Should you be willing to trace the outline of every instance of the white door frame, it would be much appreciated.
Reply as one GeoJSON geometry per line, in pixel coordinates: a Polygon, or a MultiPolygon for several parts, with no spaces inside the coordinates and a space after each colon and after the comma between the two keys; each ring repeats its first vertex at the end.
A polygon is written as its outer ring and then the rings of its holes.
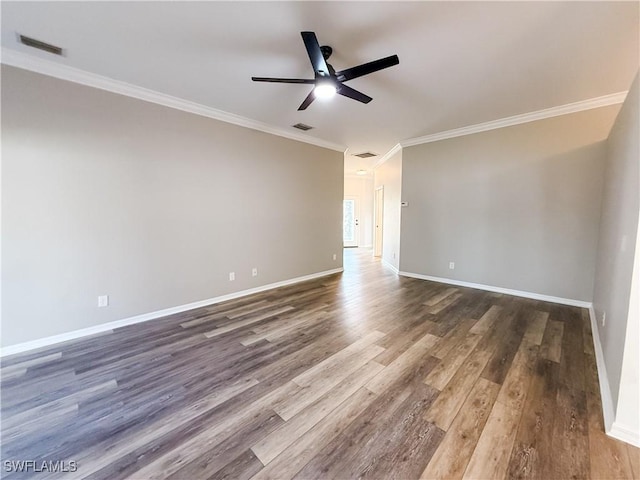
{"type": "Polygon", "coordinates": [[[376,257],[382,256],[383,239],[384,195],[384,186],[382,185],[375,188],[374,207],[374,251],[373,255],[376,257]]]}

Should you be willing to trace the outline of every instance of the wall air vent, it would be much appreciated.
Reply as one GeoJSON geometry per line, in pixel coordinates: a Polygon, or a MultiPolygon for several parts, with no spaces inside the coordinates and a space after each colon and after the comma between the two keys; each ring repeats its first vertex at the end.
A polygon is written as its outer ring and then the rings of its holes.
{"type": "Polygon", "coordinates": [[[294,125],[291,126],[298,129],[299,129],[303,131],[307,131],[313,128],[315,127],[313,127],[302,123],[298,123],[294,125]]]}
{"type": "Polygon", "coordinates": [[[20,43],[30,47],[36,48],[56,55],[63,55],[63,51],[62,48],[53,45],[22,35],[18,35],[20,43]]]}
{"type": "Polygon", "coordinates": [[[361,158],[368,158],[377,156],[377,154],[370,152],[362,152],[364,153],[354,154],[354,156],[361,158]]]}

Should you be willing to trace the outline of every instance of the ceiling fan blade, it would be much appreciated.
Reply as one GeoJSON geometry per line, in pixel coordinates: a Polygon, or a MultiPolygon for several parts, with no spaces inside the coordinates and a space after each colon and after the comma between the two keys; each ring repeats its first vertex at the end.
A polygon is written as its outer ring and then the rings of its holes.
{"type": "Polygon", "coordinates": [[[316,75],[325,76],[331,75],[321,50],[316,36],[314,32],[301,32],[302,37],[313,68],[316,75]]]}
{"type": "Polygon", "coordinates": [[[305,110],[315,99],[315,97],[314,90],[312,90],[299,107],[297,111],[305,110]]]}
{"type": "Polygon", "coordinates": [[[305,84],[314,84],[316,80],[304,79],[278,78],[264,77],[252,77],[252,81],[263,82],[282,83],[305,84]]]}
{"type": "Polygon", "coordinates": [[[372,98],[346,85],[342,84],[337,90],[338,95],[339,94],[364,103],[369,103],[372,99],[372,98]]]}
{"type": "Polygon", "coordinates": [[[394,55],[370,62],[361,65],[346,69],[336,73],[338,81],[343,82],[375,72],[395,65],[399,64],[399,59],[397,55],[394,55]]]}

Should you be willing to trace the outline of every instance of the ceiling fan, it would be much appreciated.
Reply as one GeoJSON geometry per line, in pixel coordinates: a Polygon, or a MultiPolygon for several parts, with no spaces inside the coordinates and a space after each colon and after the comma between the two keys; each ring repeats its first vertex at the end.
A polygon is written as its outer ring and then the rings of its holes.
{"type": "Polygon", "coordinates": [[[328,46],[320,46],[314,32],[301,32],[302,37],[315,74],[315,79],[272,78],[266,77],[252,77],[252,81],[282,83],[309,84],[316,85],[299,107],[298,110],[304,110],[312,103],[315,98],[326,98],[332,96],[336,93],[363,103],[369,103],[372,98],[344,84],[344,82],[393,66],[399,64],[398,56],[394,55],[336,72],[334,68],[327,62],[332,53],[332,48],[328,46]]]}

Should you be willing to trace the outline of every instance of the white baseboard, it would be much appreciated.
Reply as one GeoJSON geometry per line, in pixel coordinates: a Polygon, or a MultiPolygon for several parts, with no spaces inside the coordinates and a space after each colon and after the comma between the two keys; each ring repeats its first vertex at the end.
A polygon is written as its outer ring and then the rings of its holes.
{"type": "Polygon", "coordinates": [[[614,421],[612,425],[611,430],[606,433],[612,437],[640,448],[640,432],[627,428],[614,421]]]}
{"type": "Polygon", "coordinates": [[[392,271],[397,275],[400,274],[399,269],[387,261],[383,259],[381,259],[382,264],[386,267],[388,268],[392,271]]]}
{"type": "Polygon", "coordinates": [[[593,306],[590,306],[589,311],[596,360],[603,413],[604,424],[607,435],[640,448],[640,433],[615,421],[615,409],[613,403],[611,391],[605,364],[602,346],[600,341],[596,315],[593,306]]]}
{"type": "Polygon", "coordinates": [[[261,292],[342,272],[343,268],[329,270],[290,279],[228,294],[157,311],[147,313],[86,328],[60,334],[22,343],[0,348],[0,357],[7,356],[53,345],[59,343],[109,331],[117,328],[147,321],[218,303],[261,292]]]}
{"type": "Polygon", "coordinates": [[[589,310],[596,362],[597,367],[604,423],[605,428],[605,432],[609,434],[614,423],[615,413],[608,377],[604,360],[604,356],[600,340],[595,311],[592,305],[589,310]]]}
{"type": "Polygon", "coordinates": [[[591,302],[577,300],[558,297],[523,291],[516,290],[493,286],[462,281],[439,277],[435,277],[431,276],[408,272],[400,271],[400,275],[419,279],[432,281],[471,288],[527,298],[561,304],[586,308],[591,307],[591,302]]]}

